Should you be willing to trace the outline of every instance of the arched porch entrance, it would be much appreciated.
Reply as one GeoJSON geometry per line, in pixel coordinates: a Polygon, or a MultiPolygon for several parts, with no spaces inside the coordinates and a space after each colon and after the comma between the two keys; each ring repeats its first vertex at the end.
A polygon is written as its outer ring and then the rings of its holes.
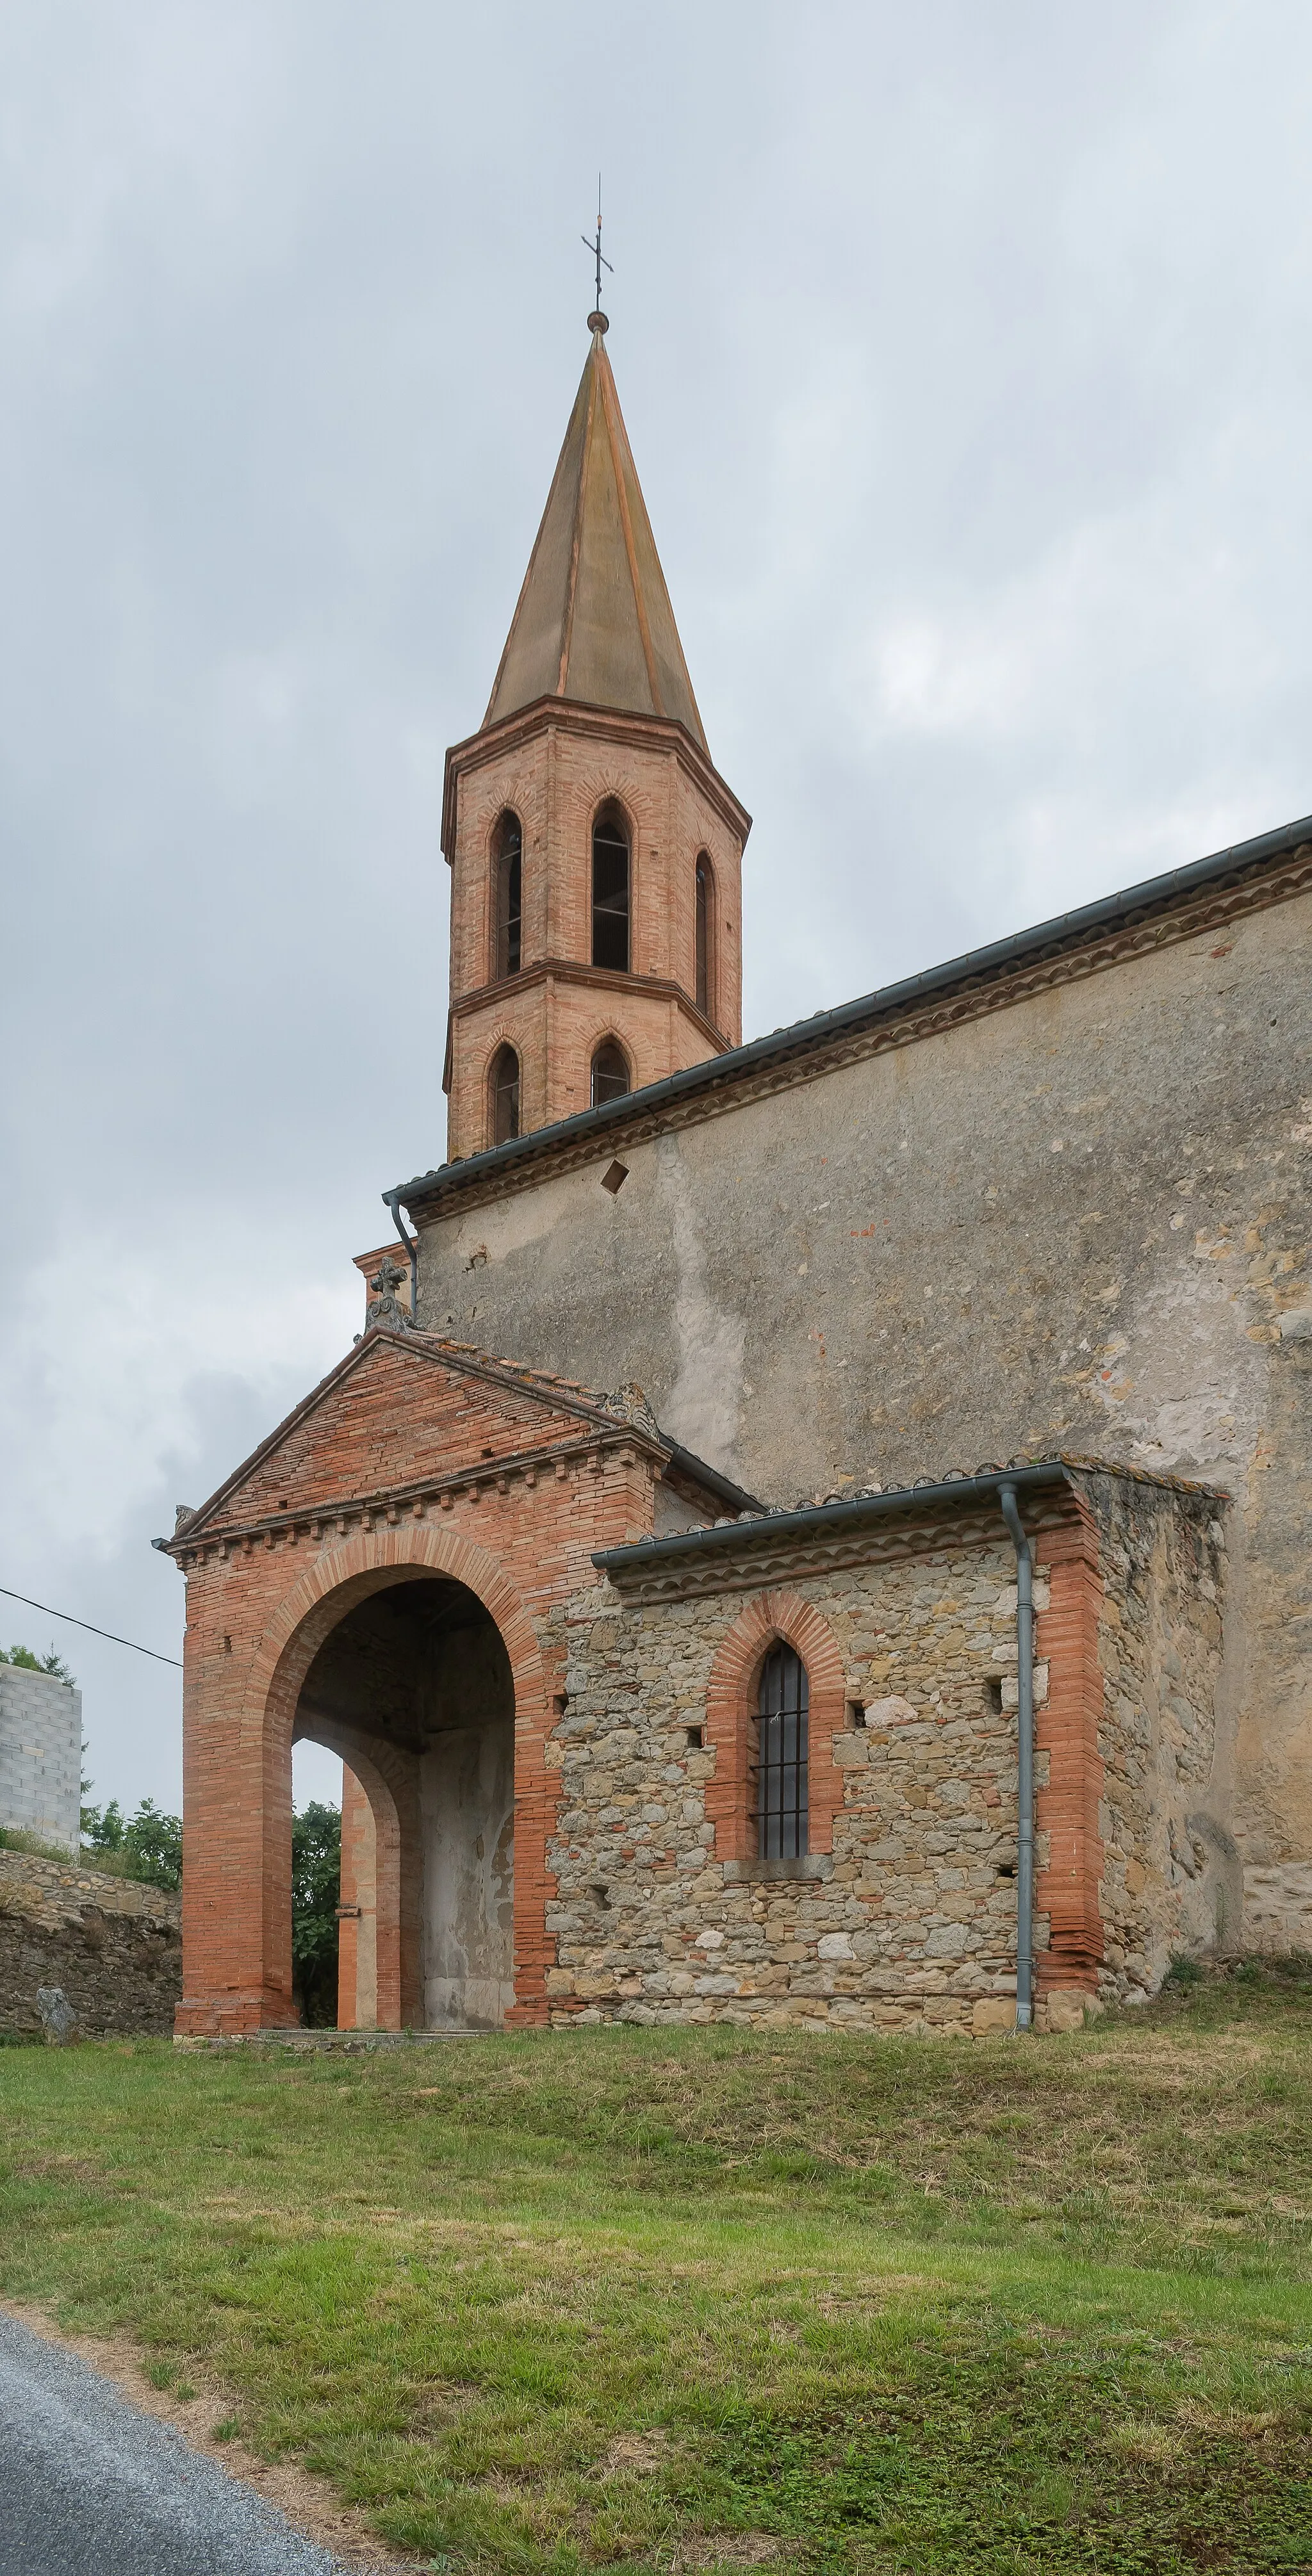
{"type": "Polygon", "coordinates": [[[508,1653],[494,1618],[469,1586],[450,1576],[397,1566],[378,1573],[365,1591],[348,1583],[340,1616],[317,1647],[299,1688],[289,1741],[311,1740],[340,1755],[344,1763],[342,1905],[338,2019],[341,2027],[499,2027],[513,2003],[514,1686],[508,1653]]]}
{"type": "Polygon", "coordinates": [[[291,1901],[292,1745],[298,1733],[342,1755],[368,1801],[376,1881],[373,1928],[356,1916],[356,2015],[373,1981],[373,2016],[382,2027],[482,2027],[544,2021],[553,1942],[546,1928],[547,1842],[559,1790],[544,1749],[553,1719],[533,1617],[496,1554],[459,1530],[415,1516],[344,1529],[295,1530],[259,1549],[230,1541],[190,1568],[184,1712],[184,1990],[174,2025],[180,2038],[294,2027],[291,1901]]]}

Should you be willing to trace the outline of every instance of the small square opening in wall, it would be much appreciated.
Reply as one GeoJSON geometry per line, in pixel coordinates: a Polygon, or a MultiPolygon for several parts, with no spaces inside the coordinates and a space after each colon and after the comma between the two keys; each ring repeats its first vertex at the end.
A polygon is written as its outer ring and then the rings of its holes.
{"type": "Polygon", "coordinates": [[[686,1742],[689,1749],[700,1750],[704,1748],[704,1727],[699,1724],[691,1724],[686,1727],[686,1742]]]}
{"type": "Polygon", "coordinates": [[[612,1161],[601,1177],[601,1185],[612,1195],[618,1194],[629,1174],[629,1168],[617,1159],[612,1161]]]}
{"type": "Polygon", "coordinates": [[[598,1906],[603,1909],[608,1909],[610,1904],[609,1888],[607,1884],[601,1883],[593,1883],[590,1892],[598,1906]]]}
{"type": "Polygon", "coordinates": [[[863,1701],[849,1698],[846,1704],[846,1724],[848,1731],[860,1730],[865,1725],[865,1709],[863,1701]]]}
{"type": "Polygon", "coordinates": [[[559,1719],[565,1715],[569,1702],[569,1694],[563,1691],[553,1695],[552,1706],[555,1717],[559,1719]]]}
{"type": "Polygon", "coordinates": [[[987,1714],[1001,1715],[1003,1707],[1003,1687],[1001,1677],[989,1677],[984,1683],[984,1703],[987,1714]]]}

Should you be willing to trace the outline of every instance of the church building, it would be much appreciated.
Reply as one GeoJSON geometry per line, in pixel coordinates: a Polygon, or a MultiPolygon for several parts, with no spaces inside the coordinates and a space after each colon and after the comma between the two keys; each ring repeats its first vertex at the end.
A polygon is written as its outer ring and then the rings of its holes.
{"type": "Polygon", "coordinates": [[[366,1328],[336,1367],[167,1541],[186,1581],[182,2036],[233,2035],[295,2024],[291,1950],[291,1748],[311,1738],[344,1760],[340,2023],[351,2028],[471,2029],[616,2020],[952,2032],[1069,2028],[1105,2001],[1146,1999],[1176,1954],[1312,1946],[1312,1279],[1312,819],[1294,823],[745,1045],[741,1034],[742,871],[750,817],[711,759],[595,312],[586,365],[483,724],[447,754],[441,842],[452,874],[447,1159],[384,1193],[396,1241],[364,1256],[366,1328]]]}

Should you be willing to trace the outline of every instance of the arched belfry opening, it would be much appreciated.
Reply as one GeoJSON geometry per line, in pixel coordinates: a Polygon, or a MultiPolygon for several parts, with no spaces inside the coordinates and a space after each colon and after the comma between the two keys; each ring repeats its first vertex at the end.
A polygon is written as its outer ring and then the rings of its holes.
{"type": "Polygon", "coordinates": [[[492,838],[492,906],[494,926],[493,977],[498,981],[520,973],[522,961],[522,922],[523,866],[522,829],[518,815],[508,808],[500,816],[492,838]]]}
{"type": "Polygon", "coordinates": [[[292,1732],[341,1755],[349,1777],[344,1786],[339,2022],[344,2027],[499,2028],[513,2000],[514,1689],[507,1651],[495,1622],[471,1589],[451,1577],[400,1572],[354,1601],[318,1647],[300,1688],[292,1732]]]}
{"type": "Polygon", "coordinates": [[[513,1046],[503,1042],[493,1058],[488,1077],[488,1143],[494,1147],[512,1140],[521,1133],[521,1070],[519,1057],[513,1046]]]}
{"type": "Polygon", "coordinates": [[[701,852],[697,858],[695,872],[695,997],[698,1010],[707,1018],[714,1019],[714,878],[708,854],[701,852]]]}
{"type": "Polygon", "coordinates": [[[619,401],[603,317],[592,318],[589,351],[482,725],[447,752],[441,844],[452,869],[447,1161],[456,1162],[576,1115],[587,1106],[589,1061],[578,1032],[595,1023],[597,982],[612,986],[604,1009],[643,1087],[741,1043],[741,862],[751,818],[713,765],[619,401]],[[515,1132],[490,1117],[486,1088],[490,1057],[508,1032],[528,1074],[515,1132]]]}
{"type": "Polygon", "coordinates": [[[630,971],[631,941],[631,849],[628,823],[620,807],[612,801],[603,806],[595,819],[592,834],[592,965],[626,973],[630,971]]]}
{"type": "Polygon", "coordinates": [[[590,1105],[597,1108],[609,1100],[624,1096],[633,1088],[631,1069],[624,1049],[615,1037],[607,1037],[598,1044],[592,1056],[590,1082],[590,1105]]]}

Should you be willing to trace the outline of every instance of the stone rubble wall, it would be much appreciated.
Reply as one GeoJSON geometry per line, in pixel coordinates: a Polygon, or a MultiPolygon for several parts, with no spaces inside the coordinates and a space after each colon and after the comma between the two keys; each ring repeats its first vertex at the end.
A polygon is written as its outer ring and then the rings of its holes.
{"type": "Polygon", "coordinates": [[[1312,1955],[1312,1862],[1286,1862],[1264,1867],[1251,1865],[1244,1870],[1244,1948],[1270,1953],[1312,1955]]]}
{"type": "Polygon", "coordinates": [[[1213,1501],[1096,1474],[1081,1481],[1096,1526],[1104,1588],[1099,1617],[1099,1658],[1105,1683],[1099,1742],[1104,1772],[1100,1827],[1104,1850],[1102,1905],[1106,1947],[1101,1989],[1111,1999],[1139,2001],[1157,1989],[1174,1953],[1197,1956],[1239,1947],[1243,1897],[1237,1846],[1212,1805],[1217,1756],[1217,1703],[1223,1648],[1222,1602],[1227,1554],[1224,1521],[1213,1501]]]}
{"type": "Polygon", "coordinates": [[[86,2035],[170,2033],[181,1986],[180,1896],[79,1866],[0,1848],[0,2032],[38,2037],[42,2026],[36,2000],[38,1986],[62,1986],[86,2035]]]}
{"type": "MultiPolygon", "coordinates": [[[[548,1981],[554,2019],[759,2023],[938,2031],[1007,2027],[1014,2017],[1016,1798],[1014,1555],[1002,1542],[799,1579],[794,1590],[829,1622],[863,1716],[831,1739],[842,1785],[831,1854],[816,1854],[799,1875],[762,1877],[757,1864],[717,1859],[705,1792],[724,1751],[689,1747],[687,1729],[703,1719],[715,1650],[743,1607],[742,1593],[629,1607],[607,1583],[579,1595],[553,1620],[566,1654],[567,1705],[552,1746],[564,1792],[551,1858],[559,1893],[547,1916],[560,1948],[548,1981]]],[[[812,1772],[829,1755],[812,1726],[812,1772]]]]}

